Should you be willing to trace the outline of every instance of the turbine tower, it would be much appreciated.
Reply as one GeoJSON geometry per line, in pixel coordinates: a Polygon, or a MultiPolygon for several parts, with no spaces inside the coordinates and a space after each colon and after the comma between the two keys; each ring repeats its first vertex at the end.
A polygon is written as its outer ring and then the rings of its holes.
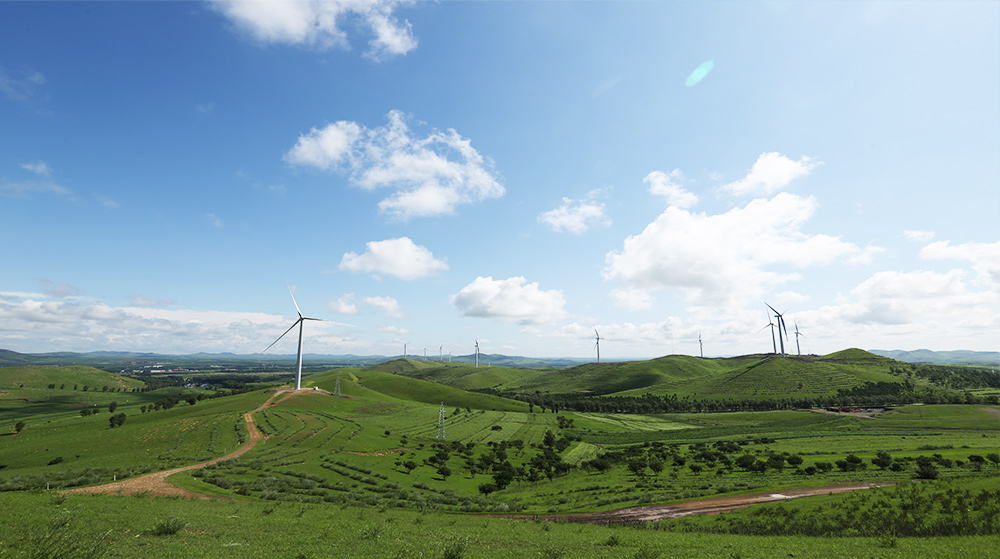
{"type": "Polygon", "coordinates": [[[307,317],[304,317],[299,308],[289,286],[289,291],[298,315],[298,320],[294,323],[280,336],[266,348],[261,352],[264,353],[284,337],[289,332],[297,326],[299,327],[298,339],[297,362],[297,369],[295,386],[295,390],[301,390],[302,360],[302,347],[303,327],[304,321],[308,320],[319,321],[323,321],[323,319],[307,317]]]}
{"type": "Polygon", "coordinates": [[[475,367],[478,368],[479,362],[479,346],[478,339],[476,339],[475,344],[475,367]]]}
{"type": "Polygon", "coordinates": [[[404,348],[403,359],[406,359],[407,357],[407,348],[408,342],[406,343],[404,343],[404,348]]]}
{"type": "Polygon", "coordinates": [[[704,358],[703,347],[701,332],[699,332],[699,338],[698,338],[700,350],[700,356],[702,359],[704,358]]]}
{"type": "Polygon", "coordinates": [[[439,362],[443,362],[443,345],[442,345],[440,346],[439,347],[439,362]]]}
{"type": "Polygon", "coordinates": [[[597,363],[600,363],[600,350],[599,343],[601,339],[601,338],[595,326],[594,331],[595,329],[595,335],[596,339],[595,346],[597,354],[597,363]]]}
{"type": "Polygon", "coordinates": [[[767,316],[769,323],[761,328],[758,332],[762,331],[770,326],[771,330],[772,338],[773,353],[777,355],[777,343],[775,339],[774,330],[775,325],[768,314],[767,316]]]}
{"type": "Polygon", "coordinates": [[[775,316],[778,320],[778,337],[781,347],[781,353],[782,357],[785,357],[784,343],[784,339],[781,334],[784,333],[784,337],[787,338],[787,329],[785,325],[783,317],[783,313],[780,313],[775,309],[765,302],[765,304],[769,309],[775,313],[775,316]]]}
{"type": "Polygon", "coordinates": [[[803,336],[805,335],[801,334],[797,326],[797,322],[793,322],[795,329],[794,334],[795,332],[796,339],[797,355],[801,356],[801,353],[799,343],[799,336],[803,336]]]}

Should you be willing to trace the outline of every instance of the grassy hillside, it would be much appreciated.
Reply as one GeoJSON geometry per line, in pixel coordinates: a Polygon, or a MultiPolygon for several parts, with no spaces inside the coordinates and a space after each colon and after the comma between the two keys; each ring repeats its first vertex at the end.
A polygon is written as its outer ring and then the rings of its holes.
{"type": "Polygon", "coordinates": [[[871,382],[900,383],[901,379],[888,373],[894,361],[859,350],[848,350],[818,358],[755,355],[718,359],[704,359],[688,356],[674,355],[646,361],[591,363],[563,369],[538,369],[472,368],[467,365],[412,363],[396,361],[373,368],[465,389],[491,388],[510,393],[586,394],[612,396],[673,395],[702,399],[755,399],[827,396],[871,382]]]}
{"type": "Polygon", "coordinates": [[[144,387],[144,382],[87,366],[70,365],[72,366],[26,366],[0,367],[0,387],[7,388],[33,388],[46,389],[51,384],[56,384],[55,388],[72,389],[75,385],[79,391],[86,386],[88,390],[109,391],[129,390],[144,387]]]}
{"type": "Polygon", "coordinates": [[[360,388],[398,400],[438,405],[443,402],[446,408],[460,407],[481,410],[506,411],[526,411],[528,407],[525,403],[489,395],[470,392],[455,387],[383,371],[377,369],[393,370],[397,367],[410,370],[420,368],[419,362],[411,362],[407,360],[398,360],[379,366],[362,369],[345,368],[310,376],[307,385],[316,386],[332,392],[335,388],[337,376],[341,378],[341,393],[351,394],[350,384],[356,385],[360,388]]]}

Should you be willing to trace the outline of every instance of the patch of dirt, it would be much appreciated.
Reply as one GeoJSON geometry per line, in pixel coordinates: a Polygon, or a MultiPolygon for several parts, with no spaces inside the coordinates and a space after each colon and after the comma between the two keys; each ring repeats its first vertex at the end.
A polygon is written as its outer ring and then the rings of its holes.
{"type": "Polygon", "coordinates": [[[352,451],[344,451],[347,453],[360,456],[373,457],[377,457],[395,454],[396,453],[403,453],[408,452],[412,449],[407,448],[399,447],[401,448],[388,449],[377,451],[366,452],[352,451]]]}
{"type": "Polygon", "coordinates": [[[878,487],[893,485],[892,483],[844,483],[818,487],[811,487],[785,490],[781,493],[761,493],[731,496],[714,497],[668,504],[627,508],[618,510],[590,513],[532,515],[486,515],[501,518],[544,520],[592,524],[634,524],[697,515],[707,515],[728,512],[752,505],[818,495],[828,495],[878,487]]]}

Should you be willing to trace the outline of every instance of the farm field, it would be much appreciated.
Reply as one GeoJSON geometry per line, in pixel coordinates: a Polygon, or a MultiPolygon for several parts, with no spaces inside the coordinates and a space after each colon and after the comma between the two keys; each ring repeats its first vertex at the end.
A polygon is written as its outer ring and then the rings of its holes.
{"type": "Polygon", "coordinates": [[[128,421],[111,428],[109,411],[82,417],[88,398],[54,389],[11,388],[0,402],[6,423],[0,441],[0,505],[20,512],[0,530],[0,556],[47,546],[92,544],[99,553],[78,549],[64,556],[123,557],[138,553],[152,557],[274,554],[279,557],[540,557],[693,557],[711,555],[750,557],[843,555],[863,557],[943,556],[960,548],[986,558],[997,548],[1000,487],[1000,406],[955,404],[909,405],[857,414],[811,410],[646,414],[559,411],[397,374],[394,361],[381,370],[339,369],[307,377],[307,390],[280,396],[253,416],[264,438],[242,457],[170,476],[172,484],[218,499],[210,501],[149,497],[61,495],[59,489],[103,483],[223,456],[241,446],[247,437],[242,416],[274,395],[269,389],[185,402],[154,411],[151,404],[184,395],[176,388],[114,395],[128,421]],[[839,483],[891,484],[880,489],[759,506],[718,516],[664,520],[639,526],[606,527],[543,521],[547,515],[602,512],[632,507],[661,507],[693,499],[786,491],[839,483]],[[908,510],[922,502],[936,503],[925,524],[900,516],[878,533],[851,528],[844,511],[908,510]],[[814,530],[825,522],[845,526],[835,537],[816,538],[814,530]],[[301,542],[294,550],[273,542],[278,534],[294,534],[301,542]],[[804,511],[810,522],[788,523],[789,510],[804,511]],[[531,520],[485,518],[513,514],[530,515],[531,520]],[[950,515],[957,503],[966,503],[964,516],[950,515]],[[773,529],[775,521],[795,527],[783,532],[773,529]],[[27,416],[19,431],[10,419],[27,416]]]}

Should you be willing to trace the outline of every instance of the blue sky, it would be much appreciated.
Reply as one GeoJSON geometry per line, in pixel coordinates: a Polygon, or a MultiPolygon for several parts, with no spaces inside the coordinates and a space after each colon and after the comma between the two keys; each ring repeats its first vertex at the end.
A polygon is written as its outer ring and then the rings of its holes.
{"type": "MultiPolygon", "coordinates": [[[[601,357],[615,359],[682,353],[715,357],[771,350],[764,301],[786,313],[790,348],[798,324],[802,353],[825,353],[845,348],[997,350],[1000,307],[1000,4],[993,2],[372,2],[2,2],[0,11],[0,347],[22,352],[112,350],[169,352],[259,352],[290,325],[295,316],[286,281],[305,314],[330,321],[307,324],[305,350],[314,353],[395,354],[470,354],[477,338],[484,353],[584,357],[594,355],[594,327],[601,333],[601,357]],[[712,69],[699,83],[686,85],[690,73],[711,60],[712,69]]],[[[290,339],[270,351],[294,353],[290,339]]]]}

